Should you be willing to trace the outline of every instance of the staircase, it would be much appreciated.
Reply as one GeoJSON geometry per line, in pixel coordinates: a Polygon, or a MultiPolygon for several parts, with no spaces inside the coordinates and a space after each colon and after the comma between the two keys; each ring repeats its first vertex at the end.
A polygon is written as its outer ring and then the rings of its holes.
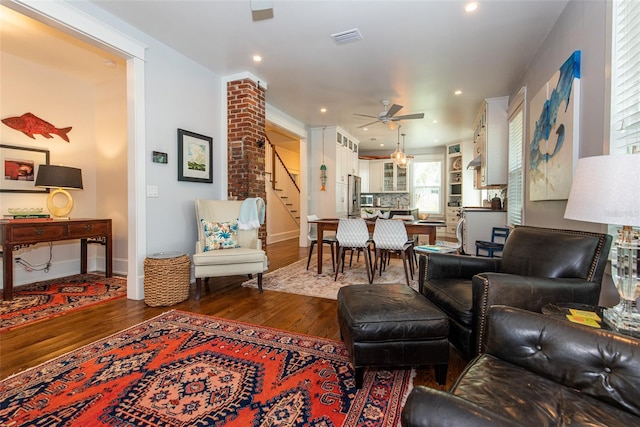
{"type": "Polygon", "coordinates": [[[278,154],[271,142],[267,138],[267,145],[265,149],[265,171],[272,189],[277,197],[296,224],[300,226],[300,190],[295,180],[278,154]]]}

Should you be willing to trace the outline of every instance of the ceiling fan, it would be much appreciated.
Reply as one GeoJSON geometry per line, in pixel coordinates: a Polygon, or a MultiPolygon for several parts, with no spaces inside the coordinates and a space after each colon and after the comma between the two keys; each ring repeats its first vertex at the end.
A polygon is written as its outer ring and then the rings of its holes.
{"type": "Polygon", "coordinates": [[[365,117],[375,118],[377,120],[358,127],[361,128],[380,122],[387,125],[390,129],[394,130],[395,126],[394,122],[402,120],[416,119],[420,119],[424,118],[424,113],[408,114],[409,115],[395,116],[395,114],[404,107],[400,105],[393,104],[389,107],[389,100],[383,100],[382,103],[384,107],[384,111],[377,116],[373,116],[369,115],[354,113],[354,115],[365,117]]]}

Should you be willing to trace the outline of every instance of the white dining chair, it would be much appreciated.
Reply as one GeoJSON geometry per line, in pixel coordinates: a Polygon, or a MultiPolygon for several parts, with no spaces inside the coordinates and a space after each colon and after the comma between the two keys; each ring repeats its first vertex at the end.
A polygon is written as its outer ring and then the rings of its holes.
{"type": "Polygon", "coordinates": [[[383,267],[383,257],[389,257],[392,252],[399,252],[402,258],[407,286],[410,285],[409,272],[413,280],[413,243],[409,241],[404,223],[397,220],[385,220],[379,219],[376,223],[374,231],[373,238],[375,248],[374,275],[376,269],[379,270],[379,275],[382,275],[383,267]]]}
{"type": "Polygon", "coordinates": [[[345,251],[350,249],[351,251],[362,249],[365,261],[365,266],[369,283],[373,282],[373,268],[370,249],[371,241],[368,229],[365,220],[361,219],[340,219],[338,225],[336,236],[339,245],[336,270],[334,280],[337,280],[338,273],[344,268],[345,256],[345,251]]]}
{"type": "MultiPolygon", "coordinates": [[[[310,244],[308,256],[308,260],[306,268],[308,271],[314,247],[318,243],[317,232],[317,224],[313,223],[308,223],[308,237],[310,244]]],[[[327,235],[323,234],[322,244],[326,244],[330,246],[331,250],[332,264],[334,271],[336,271],[335,258],[335,248],[338,242],[335,235],[327,235]]],[[[308,215],[306,220],[311,221],[317,220],[320,218],[316,215],[308,215]]]]}

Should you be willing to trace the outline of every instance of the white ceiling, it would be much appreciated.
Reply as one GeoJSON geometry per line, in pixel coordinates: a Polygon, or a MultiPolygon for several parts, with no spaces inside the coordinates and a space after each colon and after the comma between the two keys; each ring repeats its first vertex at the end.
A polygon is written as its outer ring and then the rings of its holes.
{"type": "Polygon", "coordinates": [[[425,113],[425,119],[400,122],[408,151],[472,138],[472,127],[483,98],[509,95],[567,4],[567,0],[494,0],[481,2],[478,10],[471,14],[464,12],[464,2],[453,0],[409,1],[394,0],[306,1],[273,1],[273,18],[253,21],[249,0],[220,1],[156,0],[133,1],[93,0],[95,5],[129,23],[222,76],[248,71],[267,82],[266,102],[309,126],[339,125],[361,141],[361,150],[378,149],[381,142],[392,152],[398,135],[381,123],[370,126],[366,132],[358,127],[373,120],[353,115],[359,113],[375,116],[383,110],[382,99],[404,106],[396,115],[425,113]],[[329,35],[355,28],[360,30],[364,40],[337,46],[329,35]],[[262,63],[254,63],[252,58],[256,53],[263,57],[262,63]],[[452,95],[457,88],[464,92],[459,96],[452,95]]]}

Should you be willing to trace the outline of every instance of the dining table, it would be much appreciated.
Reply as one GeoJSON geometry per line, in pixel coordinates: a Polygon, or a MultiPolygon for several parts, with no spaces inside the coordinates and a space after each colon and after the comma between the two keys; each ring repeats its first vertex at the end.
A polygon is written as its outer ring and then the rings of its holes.
{"type": "MultiPolygon", "coordinates": [[[[401,220],[405,224],[406,230],[408,235],[429,235],[429,245],[435,244],[436,238],[436,231],[437,227],[446,227],[445,221],[429,220],[401,220]]],[[[319,218],[321,219],[307,221],[317,225],[317,238],[318,242],[322,242],[325,231],[337,231],[339,222],[339,218],[319,218]]],[[[322,273],[323,245],[318,243],[317,268],[318,275],[322,273]]],[[[375,227],[376,221],[364,220],[370,233],[374,231],[375,227]]]]}

